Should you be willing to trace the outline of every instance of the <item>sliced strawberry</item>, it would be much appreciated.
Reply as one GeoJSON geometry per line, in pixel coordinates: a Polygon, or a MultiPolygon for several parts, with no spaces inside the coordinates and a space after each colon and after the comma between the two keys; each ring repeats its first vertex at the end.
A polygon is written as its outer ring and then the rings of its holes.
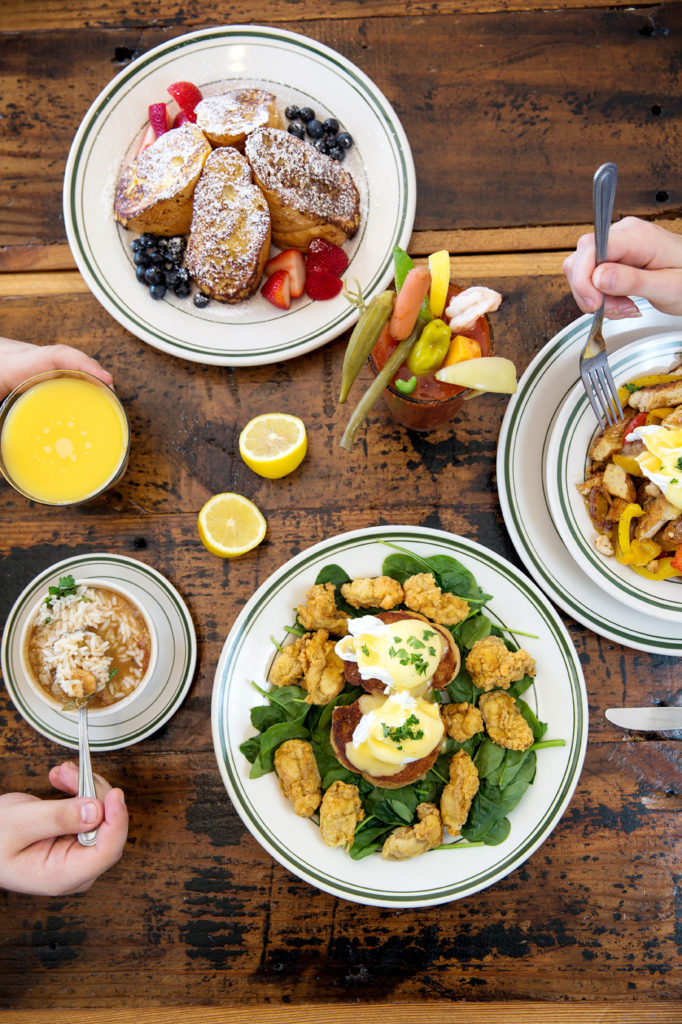
{"type": "Polygon", "coordinates": [[[336,296],[341,290],[343,286],[342,281],[336,276],[323,270],[311,271],[307,272],[305,284],[305,291],[311,299],[318,300],[327,300],[336,296]]]}
{"type": "Polygon", "coordinates": [[[170,126],[170,120],[168,110],[165,103],[154,103],[149,106],[148,111],[150,123],[155,133],[157,138],[168,131],[170,126]]]}
{"type": "Polygon", "coordinates": [[[185,111],[181,111],[176,114],[172,126],[175,129],[186,123],[196,123],[196,113],[189,113],[185,111]]]}
{"type": "Polygon", "coordinates": [[[197,105],[203,97],[197,86],[190,82],[182,81],[170,85],[167,90],[177,103],[181,110],[189,114],[193,114],[197,105]]]}
{"type": "Polygon", "coordinates": [[[304,292],[306,272],[304,258],[300,251],[293,249],[287,249],[271,259],[265,264],[265,273],[269,276],[282,269],[290,276],[290,292],[292,299],[301,296],[304,292]]]}
{"type": "Polygon", "coordinates": [[[349,260],[344,250],[338,246],[321,238],[314,238],[309,244],[307,265],[309,273],[322,271],[338,277],[346,270],[349,260]]]}
{"type": "Polygon", "coordinates": [[[271,303],[281,309],[285,310],[290,308],[290,281],[288,273],[283,270],[278,270],[268,278],[261,290],[262,295],[271,303]]]}
{"type": "Polygon", "coordinates": [[[138,155],[150,145],[156,141],[157,137],[155,132],[151,124],[149,124],[143,137],[138,150],[138,155]]]}

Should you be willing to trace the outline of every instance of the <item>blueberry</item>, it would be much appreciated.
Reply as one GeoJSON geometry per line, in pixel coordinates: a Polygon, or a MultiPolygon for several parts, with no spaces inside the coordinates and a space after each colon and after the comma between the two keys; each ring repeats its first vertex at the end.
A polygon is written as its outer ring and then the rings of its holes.
{"type": "Polygon", "coordinates": [[[339,130],[339,123],[337,119],[333,118],[328,118],[323,122],[323,127],[326,133],[332,135],[336,135],[339,130]]]}
{"type": "Polygon", "coordinates": [[[169,288],[174,288],[179,282],[179,280],[177,268],[171,267],[167,269],[164,275],[164,281],[168,289],[169,288]]]}
{"type": "Polygon", "coordinates": [[[156,300],[163,299],[166,293],[166,286],[160,283],[155,283],[150,286],[149,291],[152,298],[156,300]]]}
{"type": "Polygon", "coordinates": [[[156,266],[150,266],[145,271],[145,281],[150,285],[156,285],[163,282],[164,275],[162,270],[156,266]]]}
{"type": "Polygon", "coordinates": [[[136,268],[136,274],[137,280],[146,285],[146,273],[149,268],[145,265],[141,265],[136,268]]]}
{"type": "Polygon", "coordinates": [[[135,253],[133,262],[136,266],[140,266],[145,267],[149,265],[150,259],[147,254],[147,249],[140,249],[135,253]]]}
{"type": "Polygon", "coordinates": [[[133,253],[138,252],[142,246],[141,239],[137,238],[130,243],[130,247],[133,253]]]}
{"type": "Polygon", "coordinates": [[[311,108],[305,107],[300,109],[299,114],[300,119],[306,124],[315,118],[315,112],[311,108]]]}
{"type": "Polygon", "coordinates": [[[146,247],[150,245],[156,245],[157,240],[157,236],[151,233],[147,232],[141,235],[139,240],[142,247],[146,247]]]}
{"type": "Polygon", "coordinates": [[[322,123],[316,119],[312,119],[307,123],[306,130],[309,137],[313,139],[321,138],[325,133],[322,123]]]}
{"type": "Polygon", "coordinates": [[[305,129],[303,125],[299,122],[294,121],[288,127],[288,132],[297,138],[304,139],[305,135],[305,129]]]}
{"type": "Polygon", "coordinates": [[[329,153],[330,144],[328,136],[323,136],[317,139],[313,143],[314,147],[318,150],[325,155],[329,153]]]}
{"type": "Polygon", "coordinates": [[[193,299],[194,305],[198,308],[204,308],[208,305],[210,300],[208,296],[201,292],[196,292],[193,299]]]}
{"type": "Polygon", "coordinates": [[[186,268],[182,267],[178,267],[177,270],[178,279],[179,283],[185,284],[189,284],[190,277],[189,272],[186,268]]]}
{"type": "Polygon", "coordinates": [[[184,298],[190,294],[190,287],[189,282],[185,282],[181,281],[176,285],[174,290],[176,295],[180,298],[184,298]]]}
{"type": "Polygon", "coordinates": [[[332,146],[329,150],[328,155],[333,159],[341,163],[345,158],[345,150],[338,146],[332,146]]]}
{"type": "Polygon", "coordinates": [[[353,144],[353,140],[350,134],[346,132],[340,132],[337,137],[337,145],[343,149],[349,149],[353,144]]]}
{"type": "Polygon", "coordinates": [[[300,111],[298,106],[292,104],[286,108],[285,113],[286,117],[290,120],[294,120],[299,117],[300,111]]]}

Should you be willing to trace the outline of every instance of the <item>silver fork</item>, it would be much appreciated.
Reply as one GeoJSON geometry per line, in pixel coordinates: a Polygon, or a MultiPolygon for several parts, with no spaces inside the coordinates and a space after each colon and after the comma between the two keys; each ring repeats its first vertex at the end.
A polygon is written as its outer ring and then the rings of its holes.
{"type": "MultiPolygon", "coordinates": [[[[580,357],[580,374],[588,398],[597,420],[605,426],[616,423],[624,418],[623,410],[608,363],[602,329],[605,301],[603,297],[601,306],[594,315],[586,345],[580,357]]],[[[614,202],[617,178],[617,166],[613,163],[605,163],[596,170],[593,181],[593,196],[596,262],[597,266],[606,260],[608,236],[614,202]]]]}

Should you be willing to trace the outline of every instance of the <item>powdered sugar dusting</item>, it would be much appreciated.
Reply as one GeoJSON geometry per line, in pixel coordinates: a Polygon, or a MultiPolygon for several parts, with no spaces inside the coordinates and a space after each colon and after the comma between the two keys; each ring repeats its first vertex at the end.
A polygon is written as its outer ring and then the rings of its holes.
{"type": "Polygon", "coordinates": [[[241,88],[228,91],[219,95],[205,98],[196,106],[197,126],[202,129],[214,144],[219,144],[222,139],[244,136],[256,129],[276,122],[281,124],[281,118],[276,107],[276,96],[264,90],[241,88]]]}
{"type": "Polygon", "coordinates": [[[186,258],[187,267],[201,289],[208,294],[227,302],[237,302],[247,297],[257,288],[264,259],[263,248],[269,246],[270,216],[265,198],[259,188],[253,184],[250,168],[245,158],[231,147],[221,147],[213,152],[206,163],[194,195],[194,208],[190,238],[186,258]]]}
{"type": "Polygon", "coordinates": [[[276,193],[282,204],[305,215],[311,215],[339,226],[349,236],[356,232],[359,222],[359,195],[352,177],[332,158],[321,153],[312,146],[283,130],[264,128],[254,132],[247,138],[245,151],[257,179],[265,189],[276,193]]]}

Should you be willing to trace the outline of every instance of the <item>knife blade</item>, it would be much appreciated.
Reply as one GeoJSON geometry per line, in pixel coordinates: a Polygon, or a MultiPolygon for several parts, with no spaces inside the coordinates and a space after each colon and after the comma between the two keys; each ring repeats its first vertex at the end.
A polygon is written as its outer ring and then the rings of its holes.
{"type": "Polygon", "coordinates": [[[682,729],[682,707],[674,706],[666,706],[662,707],[645,707],[611,708],[605,711],[606,718],[615,725],[627,729],[641,731],[665,731],[682,729]]]}

